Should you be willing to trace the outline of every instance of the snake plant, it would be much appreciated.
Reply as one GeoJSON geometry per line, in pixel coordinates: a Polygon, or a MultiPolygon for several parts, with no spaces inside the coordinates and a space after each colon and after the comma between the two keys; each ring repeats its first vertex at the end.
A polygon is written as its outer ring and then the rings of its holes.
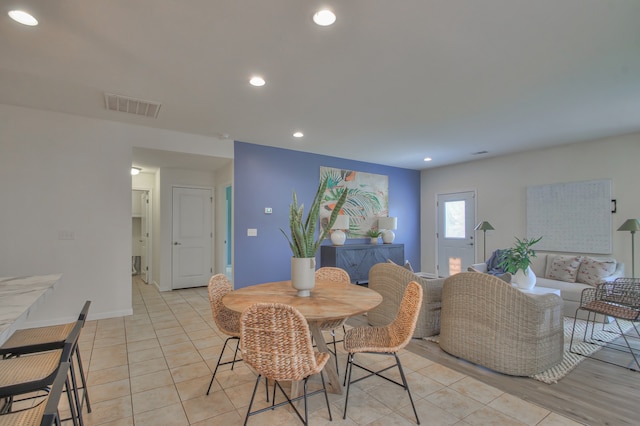
{"type": "Polygon", "coordinates": [[[321,243],[328,235],[347,197],[347,191],[343,189],[333,209],[327,224],[321,231],[318,239],[314,240],[318,223],[322,199],[328,184],[328,178],[323,178],[320,183],[306,218],[304,220],[304,204],[298,205],[297,197],[295,191],[293,193],[293,201],[290,207],[289,217],[290,233],[290,237],[286,234],[284,230],[280,229],[287,239],[293,254],[293,258],[306,258],[315,257],[317,251],[321,243]]]}

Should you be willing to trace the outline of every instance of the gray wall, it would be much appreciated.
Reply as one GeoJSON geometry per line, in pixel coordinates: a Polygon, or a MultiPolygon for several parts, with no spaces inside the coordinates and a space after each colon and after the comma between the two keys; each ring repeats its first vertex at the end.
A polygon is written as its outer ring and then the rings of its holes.
{"type": "MultiPolygon", "coordinates": [[[[436,263],[436,200],[437,194],[473,190],[477,191],[477,221],[488,220],[494,227],[495,231],[487,231],[487,254],[496,249],[512,246],[515,236],[521,237],[526,236],[526,186],[600,179],[612,179],[612,198],[617,199],[617,212],[612,218],[613,257],[624,262],[629,276],[631,269],[631,238],[629,232],[616,232],[617,228],[628,218],[640,218],[640,200],[638,164],[640,157],[640,132],[629,135],[516,154],[423,171],[421,175],[422,263],[424,271],[434,272],[436,263]]],[[[482,261],[482,235],[477,235],[476,258],[482,261]]]]}

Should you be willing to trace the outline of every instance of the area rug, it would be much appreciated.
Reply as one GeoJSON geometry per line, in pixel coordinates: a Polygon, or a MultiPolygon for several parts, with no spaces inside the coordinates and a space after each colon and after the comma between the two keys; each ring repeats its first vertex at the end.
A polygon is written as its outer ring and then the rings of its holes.
{"type": "MultiPolygon", "coordinates": [[[[569,348],[574,321],[574,318],[568,317],[564,317],[564,349],[562,361],[557,365],[540,373],[530,376],[530,378],[549,384],[555,383],[566,375],[588,356],[596,352],[602,348],[601,345],[584,342],[583,338],[586,325],[586,321],[577,319],[576,328],[573,345],[573,350],[584,355],[569,352],[569,348]]],[[[593,335],[595,339],[605,342],[610,342],[618,337],[618,334],[596,331],[593,335]]],[[[626,332],[633,326],[630,322],[619,320],[622,329],[626,332]]],[[[424,338],[424,340],[439,342],[439,335],[424,338]]],[[[606,327],[613,330],[616,324],[611,324],[606,327]]],[[[597,325],[595,330],[601,330],[601,325],[597,325]]]]}

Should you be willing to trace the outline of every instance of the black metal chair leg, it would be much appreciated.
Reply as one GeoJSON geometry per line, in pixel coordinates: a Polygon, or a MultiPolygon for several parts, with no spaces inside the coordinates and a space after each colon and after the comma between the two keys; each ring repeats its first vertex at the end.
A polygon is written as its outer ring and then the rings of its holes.
{"type": "Polygon", "coordinates": [[[419,426],[420,423],[414,402],[412,397],[411,392],[406,379],[400,360],[396,352],[394,354],[396,361],[402,380],[403,384],[405,388],[408,393],[415,417],[416,417],[416,421],[419,426]]]}
{"type": "Polygon", "coordinates": [[[261,377],[261,375],[258,375],[256,381],[252,395],[245,419],[244,424],[246,426],[247,422],[251,412],[251,409],[256,393],[261,377]]]}

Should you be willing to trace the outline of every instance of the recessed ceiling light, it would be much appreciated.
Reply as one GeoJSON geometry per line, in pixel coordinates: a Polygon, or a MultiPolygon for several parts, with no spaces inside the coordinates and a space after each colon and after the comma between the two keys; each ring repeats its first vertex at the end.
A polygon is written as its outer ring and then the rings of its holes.
{"type": "Polygon", "coordinates": [[[293,132],[293,137],[297,138],[301,138],[305,135],[301,132],[299,131],[294,133],[293,132]]]}
{"type": "Polygon", "coordinates": [[[428,157],[424,158],[425,163],[426,162],[428,162],[432,161],[432,158],[431,157],[428,157]]]}
{"type": "Polygon", "coordinates": [[[28,13],[24,11],[18,10],[13,10],[8,12],[8,15],[15,21],[24,25],[30,26],[34,26],[38,25],[37,19],[28,13]]]}
{"type": "Polygon", "coordinates": [[[264,86],[266,83],[264,79],[262,77],[258,76],[253,76],[249,81],[252,86],[259,87],[264,86]]]}
{"type": "Polygon", "coordinates": [[[315,13],[313,17],[313,21],[320,26],[329,26],[333,24],[336,20],[336,15],[332,11],[327,9],[323,9],[315,13]]]}
{"type": "Polygon", "coordinates": [[[131,167],[131,175],[133,176],[138,175],[141,171],[142,169],[138,167],[131,167]]]}

